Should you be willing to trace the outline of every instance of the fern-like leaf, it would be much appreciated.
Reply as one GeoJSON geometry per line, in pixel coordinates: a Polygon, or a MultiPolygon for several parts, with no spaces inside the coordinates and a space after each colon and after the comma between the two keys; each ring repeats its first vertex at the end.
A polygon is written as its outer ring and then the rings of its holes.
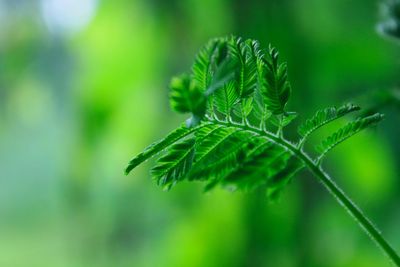
{"type": "Polygon", "coordinates": [[[308,136],[318,129],[327,124],[352,112],[360,110],[360,108],[353,104],[349,103],[342,106],[338,108],[334,107],[331,107],[320,110],[318,110],[312,118],[308,119],[298,127],[298,132],[302,138],[302,142],[305,141],[308,136]]]}
{"type": "Polygon", "coordinates": [[[197,164],[201,163],[205,158],[216,151],[220,146],[224,146],[224,144],[228,139],[234,135],[237,130],[235,128],[225,127],[221,127],[208,132],[206,136],[196,135],[198,140],[196,148],[196,154],[194,159],[194,163],[197,164]]]}
{"type": "MultiPolygon", "coordinates": [[[[215,181],[218,181],[233,171],[237,169],[242,159],[249,148],[254,147],[256,142],[260,141],[260,137],[257,137],[250,133],[242,131],[232,135],[224,141],[224,145],[220,146],[212,153],[210,153],[200,161],[197,161],[194,165],[189,175],[189,179],[193,180],[201,178],[203,180],[208,181],[214,185],[216,185],[215,181]]],[[[209,185],[207,189],[212,188],[209,185]]]]}
{"type": "Polygon", "coordinates": [[[234,105],[238,103],[240,97],[237,91],[236,82],[232,80],[224,85],[223,86],[220,90],[217,90],[214,97],[217,110],[223,114],[230,114],[234,105]]]}
{"type": "Polygon", "coordinates": [[[150,158],[156,155],[161,152],[165,149],[179,140],[191,134],[203,126],[199,127],[195,127],[189,128],[185,125],[182,126],[171,132],[166,137],[161,140],[150,145],[142,152],[136,156],[132,159],[130,161],[128,165],[125,170],[126,175],[127,174],[136,167],[150,158]]]}
{"type": "Polygon", "coordinates": [[[262,142],[252,150],[249,151],[235,171],[234,171],[221,182],[224,184],[232,185],[236,188],[247,191],[251,191],[259,187],[267,185],[269,179],[282,169],[284,169],[288,158],[290,158],[290,153],[278,146],[273,145],[273,143],[267,142],[262,142]]]}
{"type": "Polygon", "coordinates": [[[218,54],[222,54],[218,52],[221,47],[222,40],[218,38],[209,41],[199,52],[196,56],[193,66],[192,65],[193,78],[199,88],[204,92],[209,87],[212,77],[213,69],[215,65],[217,60],[221,58],[223,55],[219,57],[218,54]]]}
{"type": "Polygon", "coordinates": [[[192,81],[189,75],[184,74],[180,76],[175,77],[171,80],[170,89],[170,104],[172,109],[180,113],[191,113],[197,117],[202,118],[205,113],[206,107],[206,102],[205,95],[200,90],[192,81]]]}
{"type": "Polygon", "coordinates": [[[383,114],[375,114],[367,117],[359,118],[356,120],[349,123],[330,136],[325,139],[318,147],[317,145],[317,150],[321,153],[320,158],[321,158],[328,152],[342,142],[368,127],[373,126],[380,122],[383,118],[383,114]]]}
{"type": "Polygon", "coordinates": [[[270,46],[268,54],[268,58],[264,59],[265,69],[264,73],[265,77],[264,81],[265,83],[263,90],[264,99],[268,109],[275,115],[280,115],[285,113],[285,107],[289,99],[291,92],[291,87],[289,82],[287,79],[287,63],[279,63],[279,53],[274,47],[270,46]]]}
{"type": "Polygon", "coordinates": [[[254,40],[245,40],[235,37],[213,39],[197,55],[190,74],[173,78],[171,85],[171,107],[179,113],[193,113],[187,124],[182,126],[160,141],[151,145],[130,161],[125,171],[127,174],[136,166],[157,154],[163,153],[151,172],[157,183],[167,189],[182,181],[201,181],[206,183],[205,191],[219,186],[247,191],[262,188],[270,199],[276,199],[299,170],[305,168],[314,174],[386,252],[399,267],[400,258],[381,236],[379,232],[362,213],[321,168],[320,163],[325,154],[337,145],[362,130],[379,122],[382,118],[381,113],[361,118],[351,122],[327,138],[320,147],[321,155],[316,159],[312,159],[300,146],[313,131],[336,119],[359,109],[353,105],[345,105],[339,108],[329,108],[319,111],[310,119],[300,126],[298,131],[301,137],[300,145],[296,146],[283,137],[284,126],[290,123],[297,117],[297,113],[287,111],[286,107],[291,91],[291,87],[288,80],[286,63],[278,63],[278,51],[270,46],[267,52],[261,49],[258,42],[254,40]],[[269,130],[272,126],[277,132],[269,130]]]}
{"type": "Polygon", "coordinates": [[[177,182],[183,179],[187,173],[190,169],[193,161],[195,140],[194,138],[189,138],[173,145],[169,149],[164,156],[159,159],[156,164],[152,169],[151,172],[158,185],[162,186],[166,189],[170,188],[177,182]]]}
{"type": "MultiPolygon", "coordinates": [[[[191,74],[185,74],[172,79],[170,99],[172,109],[181,113],[192,113],[192,117],[186,126],[182,126],[161,141],[152,145],[132,160],[126,169],[126,173],[147,159],[165,150],[163,155],[152,170],[152,174],[159,184],[168,188],[183,180],[192,180],[205,181],[207,190],[217,185],[246,190],[264,187],[271,198],[278,194],[309,158],[302,149],[295,146],[283,138],[283,127],[290,123],[297,117],[297,113],[286,111],[285,107],[289,99],[291,88],[288,80],[286,63],[279,63],[277,50],[271,46],[265,54],[256,40],[245,40],[235,37],[214,39],[201,49],[195,60],[191,74]],[[278,134],[270,132],[268,125],[278,129],[278,134]]],[[[349,104],[336,108],[329,108],[319,111],[299,127],[299,132],[302,142],[314,131],[332,121],[358,109],[356,105],[349,104]]],[[[320,159],[335,146],[366,127],[376,123],[381,119],[381,115],[375,115],[357,120],[349,124],[323,142],[320,159]]]]}
{"type": "Polygon", "coordinates": [[[229,46],[229,51],[232,58],[234,60],[239,64],[236,70],[237,89],[241,98],[247,98],[253,93],[257,83],[257,63],[255,58],[251,55],[251,51],[249,46],[241,38],[231,37],[228,44],[229,46]]]}

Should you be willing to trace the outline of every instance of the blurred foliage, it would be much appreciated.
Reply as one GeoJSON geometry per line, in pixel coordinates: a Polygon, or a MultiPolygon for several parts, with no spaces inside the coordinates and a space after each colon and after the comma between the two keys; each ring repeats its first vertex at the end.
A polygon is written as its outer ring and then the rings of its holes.
{"type": "Polygon", "coordinates": [[[385,35],[398,39],[400,38],[400,1],[398,0],[386,0],[382,5],[381,10],[382,8],[382,17],[383,17],[382,21],[378,26],[378,30],[384,35],[385,35]]]}
{"type": "MultiPolygon", "coordinates": [[[[306,173],[294,180],[279,204],[268,204],[263,194],[233,194],[219,190],[203,195],[201,185],[193,187],[183,183],[168,195],[152,184],[146,164],[127,177],[123,175],[123,169],[132,152],[139,152],[150,142],[161,137],[186,117],[175,114],[168,109],[168,80],[172,75],[186,69],[198,48],[209,38],[233,33],[279,47],[283,57],[289,62],[289,76],[294,88],[289,110],[302,110],[306,119],[315,110],[332,103],[337,104],[380,90],[392,89],[399,84],[400,50],[396,44],[384,41],[374,30],[379,17],[376,0],[332,1],[306,0],[202,0],[171,1],[51,0],[0,0],[0,190],[0,266],[78,266],[275,266],[286,267],[389,266],[385,258],[317,182],[306,173]]],[[[376,130],[366,133],[343,147],[327,160],[327,168],[344,188],[377,223],[394,247],[400,248],[399,214],[400,116],[395,108],[381,108],[387,118],[376,130]]],[[[325,136],[323,132],[314,139],[325,136]]]]}

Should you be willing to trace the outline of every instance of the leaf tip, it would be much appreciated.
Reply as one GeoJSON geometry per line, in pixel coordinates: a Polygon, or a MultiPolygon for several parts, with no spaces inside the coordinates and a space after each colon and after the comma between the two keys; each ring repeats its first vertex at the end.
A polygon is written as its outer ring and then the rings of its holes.
{"type": "Polygon", "coordinates": [[[124,169],[124,175],[127,175],[125,176],[129,175],[129,174],[133,168],[131,164],[127,164],[129,165],[124,169]]]}

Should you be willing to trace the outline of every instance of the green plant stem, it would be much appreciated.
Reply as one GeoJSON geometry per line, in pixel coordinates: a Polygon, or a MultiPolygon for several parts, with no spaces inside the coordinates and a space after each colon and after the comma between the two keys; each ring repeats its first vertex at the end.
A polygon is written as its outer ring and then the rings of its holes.
{"type": "Polygon", "coordinates": [[[387,241],[384,238],[380,232],[372,223],[363,213],[359,207],[355,204],[352,201],[332,179],[319,167],[316,167],[312,162],[311,164],[307,164],[311,171],[322,183],[335,198],[352,216],[359,224],[370,237],[386,254],[393,262],[396,266],[400,267],[400,257],[387,241]]]}
{"type": "Polygon", "coordinates": [[[256,134],[266,138],[276,143],[289,150],[305,164],[316,178],[321,182],[334,197],[348,212],[358,223],[361,227],[370,237],[385,253],[393,262],[398,267],[400,267],[400,257],[387,241],[384,238],[380,232],[370,221],[357,205],[353,203],[351,199],[347,196],[339,186],[335,184],[333,180],[323,171],[319,165],[300,149],[293,144],[282,138],[269,132],[247,125],[229,122],[219,121],[213,121],[213,123],[224,125],[230,127],[236,127],[256,134]]]}

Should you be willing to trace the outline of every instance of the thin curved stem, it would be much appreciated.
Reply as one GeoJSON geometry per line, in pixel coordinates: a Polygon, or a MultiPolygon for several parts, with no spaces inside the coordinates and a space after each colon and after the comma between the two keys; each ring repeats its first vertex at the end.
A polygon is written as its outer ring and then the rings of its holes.
{"type": "Polygon", "coordinates": [[[394,249],[385,239],[380,232],[364,214],[361,210],[326,173],[322,170],[320,166],[305,153],[300,149],[295,146],[295,145],[280,137],[267,131],[262,130],[248,125],[244,125],[236,123],[219,121],[210,121],[217,124],[221,124],[227,126],[240,128],[240,129],[252,132],[268,139],[289,150],[305,164],[312,173],[327,189],[334,197],[348,212],[377,245],[381,248],[393,263],[398,267],[400,267],[400,257],[394,249]]]}
{"type": "Polygon", "coordinates": [[[400,267],[400,258],[394,249],[385,239],[380,232],[366,216],[362,211],[343,191],[324,171],[317,167],[311,162],[310,164],[307,164],[311,171],[321,182],[335,198],[352,216],[359,224],[363,229],[370,237],[386,254],[393,262],[396,266],[400,267]]]}

